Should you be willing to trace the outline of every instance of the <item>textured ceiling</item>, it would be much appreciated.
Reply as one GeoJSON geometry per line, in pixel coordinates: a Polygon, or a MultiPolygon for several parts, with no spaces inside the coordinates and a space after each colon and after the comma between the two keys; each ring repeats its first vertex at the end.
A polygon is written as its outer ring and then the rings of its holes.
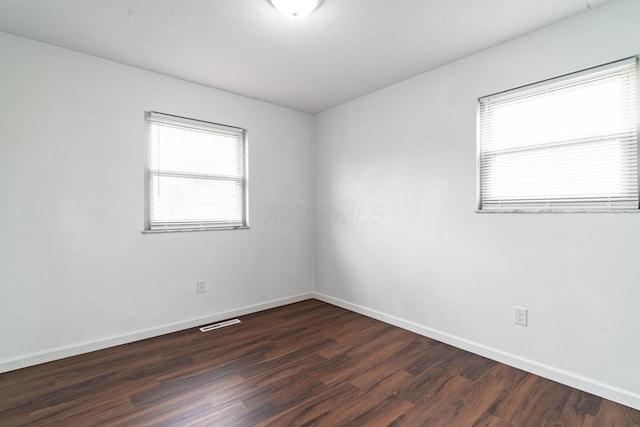
{"type": "Polygon", "coordinates": [[[267,0],[0,0],[0,30],[33,39],[307,112],[316,113],[491,46],[593,8],[611,0],[324,0],[311,16],[302,20],[290,20],[280,15],[267,0]]]}

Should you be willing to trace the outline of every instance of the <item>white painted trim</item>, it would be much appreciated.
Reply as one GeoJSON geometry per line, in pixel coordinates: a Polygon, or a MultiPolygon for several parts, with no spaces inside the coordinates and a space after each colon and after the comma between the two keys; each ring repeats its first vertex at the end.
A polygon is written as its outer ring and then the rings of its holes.
{"type": "Polygon", "coordinates": [[[413,332],[479,355],[569,386],[636,409],[640,410],[640,394],[597,381],[577,374],[481,344],[407,320],[356,304],[317,292],[313,292],[314,298],[413,332]]]}
{"type": "Polygon", "coordinates": [[[28,354],[14,359],[0,360],[0,373],[6,372],[81,354],[119,345],[154,337],[187,329],[206,324],[253,313],[313,298],[312,292],[292,296],[243,307],[199,318],[168,324],[158,327],[141,330],[128,334],[110,337],[78,344],[54,348],[48,351],[28,354]]]}

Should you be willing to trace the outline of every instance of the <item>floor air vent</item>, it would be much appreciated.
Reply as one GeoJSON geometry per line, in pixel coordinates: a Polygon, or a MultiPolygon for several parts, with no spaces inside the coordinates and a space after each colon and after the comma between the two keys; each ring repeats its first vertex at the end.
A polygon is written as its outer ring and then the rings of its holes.
{"type": "Polygon", "coordinates": [[[228,326],[240,323],[242,322],[238,319],[232,319],[234,320],[230,320],[218,323],[212,324],[207,326],[201,327],[198,329],[202,332],[207,332],[218,329],[228,326]]]}

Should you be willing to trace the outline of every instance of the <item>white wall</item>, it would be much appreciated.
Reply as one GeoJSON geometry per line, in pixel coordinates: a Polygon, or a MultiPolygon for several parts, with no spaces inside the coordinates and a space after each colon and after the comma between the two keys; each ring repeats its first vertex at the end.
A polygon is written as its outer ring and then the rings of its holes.
{"type": "Polygon", "coordinates": [[[640,292],[638,265],[640,258],[640,214],[474,214],[476,199],[476,103],[478,97],[640,53],[640,0],[621,0],[466,58],[320,114],[317,120],[316,205],[319,213],[316,231],[315,290],[322,298],[601,395],[640,408],[640,337],[637,317],[640,292]],[[526,328],[512,324],[515,304],[529,308],[530,324],[526,328]]]}
{"type": "Polygon", "coordinates": [[[256,310],[309,296],[311,289],[313,223],[299,212],[313,208],[313,157],[314,117],[306,114],[47,45],[0,33],[0,204],[0,372],[25,365],[187,327],[226,316],[256,310]],[[143,235],[145,134],[143,111],[152,110],[248,128],[250,164],[250,230],[143,235]],[[198,279],[209,280],[209,293],[195,294],[198,279]],[[295,219],[284,210],[273,216],[279,206],[301,207],[295,219]]]}

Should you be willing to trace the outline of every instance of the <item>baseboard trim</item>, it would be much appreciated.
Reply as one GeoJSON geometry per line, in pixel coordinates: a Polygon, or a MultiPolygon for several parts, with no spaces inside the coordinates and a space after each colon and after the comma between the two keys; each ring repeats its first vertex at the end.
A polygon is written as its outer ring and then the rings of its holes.
{"type": "Polygon", "coordinates": [[[577,374],[487,346],[392,315],[387,314],[370,308],[314,291],[313,298],[384,322],[462,349],[499,362],[569,386],[621,404],[640,410],[640,394],[609,385],[577,374]]]}
{"type": "Polygon", "coordinates": [[[131,333],[73,345],[60,347],[42,352],[28,354],[18,358],[0,361],[0,373],[6,372],[52,361],[107,348],[137,341],[183,330],[206,324],[253,313],[313,298],[313,294],[309,292],[247,306],[202,317],[137,331],[131,333]]]}

